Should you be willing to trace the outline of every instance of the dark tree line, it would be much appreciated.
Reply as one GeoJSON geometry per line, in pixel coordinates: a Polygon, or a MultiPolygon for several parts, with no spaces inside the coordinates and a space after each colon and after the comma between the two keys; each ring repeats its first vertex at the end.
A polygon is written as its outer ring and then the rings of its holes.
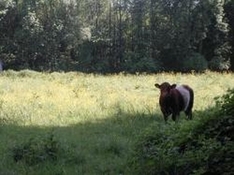
{"type": "Polygon", "coordinates": [[[41,71],[62,71],[107,72],[118,72],[122,71],[131,72],[188,71],[194,70],[199,72],[208,69],[217,71],[230,70],[234,71],[234,0],[0,0],[0,59],[3,63],[5,69],[31,69],[41,71]]]}

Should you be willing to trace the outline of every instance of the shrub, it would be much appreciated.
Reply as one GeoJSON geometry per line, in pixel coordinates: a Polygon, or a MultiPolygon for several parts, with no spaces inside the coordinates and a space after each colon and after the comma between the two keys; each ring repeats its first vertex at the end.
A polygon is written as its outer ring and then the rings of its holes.
{"type": "Polygon", "coordinates": [[[217,71],[225,71],[229,69],[231,65],[230,66],[230,61],[228,60],[224,60],[223,58],[215,57],[209,62],[209,66],[208,64],[210,70],[217,71]]]}
{"type": "Polygon", "coordinates": [[[201,54],[194,52],[192,52],[188,57],[183,60],[183,68],[185,71],[189,71],[193,70],[197,72],[201,72],[205,71],[208,67],[208,64],[205,58],[201,54]]]}
{"type": "Polygon", "coordinates": [[[159,60],[155,60],[152,58],[145,56],[141,56],[140,54],[131,52],[127,52],[125,56],[125,61],[122,66],[123,66],[123,70],[124,70],[131,73],[142,72],[158,72],[162,70],[162,65],[160,61],[159,60]]]}
{"type": "Polygon", "coordinates": [[[220,108],[221,115],[222,114],[229,115],[233,115],[234,113],[234,89],[229,89],[226,94],[220,97],[216,97],[215,100],[216,98],[216,104],[218,108],[220,108]]]}
{"type": "Polygon", "coordinates": [[[137,142],[131,162],[131,167],[136,170],[135,174],[158,175],[168,174],[172,175],[203,174],[228,174],[234,171],[234,152],[233,148],[234,146],[234,119],[233,115],[234,101],[234,90],[229,90],[227,94],[219,98],[216,98],[217,102],[216,110],[219,109],[221,110],[213,112],[207,115],[206,111],[200,113],[201,118],[191,121],[180,121],[180,123],[170,123],[166,125],[158,123],[153,124],[146,130],[142,133],[137,142]]]}

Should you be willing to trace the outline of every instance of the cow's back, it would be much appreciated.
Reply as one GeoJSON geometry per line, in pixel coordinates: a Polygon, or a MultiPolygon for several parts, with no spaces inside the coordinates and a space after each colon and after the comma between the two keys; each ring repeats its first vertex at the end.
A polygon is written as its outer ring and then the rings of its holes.
{"type": "Polygon", "coordinates": [[[190,93],[188,89],[189,88],[183,85],[179,85],[177,86],[176,87],[176,88],[179,92],[181,95],[183,99],[183,103],[184,105],[182,109],[183,110],[185,111],[185,109],[186,111],[189,105],[190,99],[190,93]]]}

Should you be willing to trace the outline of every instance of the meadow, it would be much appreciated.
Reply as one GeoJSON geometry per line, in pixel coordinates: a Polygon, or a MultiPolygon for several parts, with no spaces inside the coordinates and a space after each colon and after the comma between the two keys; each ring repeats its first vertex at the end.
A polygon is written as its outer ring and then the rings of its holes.
{"type": "MultiPolygon", "coordinates": [[[[26,70],[18,72],[9,70],[0,73],[0,174],[80,174],[85,175],[108,174],[131,174],[132,170],[127,165],[135,144],[137,136],[153,123],[159,123],[165,125],[158,103],[159,91],[154,86],[155,83],[161,83],[165,81],[182,84],[188,84],[193,88],[195,93],[194,114],[194,120],[203,117],[201,112],[206,111],[215,105],[214,97],[221,96],[229,89],[234,87],[234,74],[228,73],[222,73],[206,72],[202,74],[190,73],[192,74],[171,73],[149,74],[139,74],[131,75],[122,73],[122,74],[107,75],[87,74],[74,72],[64,73],[42,73],[26,70]]],[[[184,120],[183,114],[181,114],[180,120],[184,120]]]]}

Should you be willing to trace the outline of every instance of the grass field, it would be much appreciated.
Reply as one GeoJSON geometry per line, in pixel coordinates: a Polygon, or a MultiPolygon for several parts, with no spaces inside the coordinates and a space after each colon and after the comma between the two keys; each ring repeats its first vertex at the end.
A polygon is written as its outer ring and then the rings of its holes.
{"type": "MultiPolygon", "coordinates": [[[[76,73],[39,73],[27,70],[18,72],[12,71],[1,72],[0,78],[0,174],[80,174],[84,175],[109,174],[131,174],[131,170],[126,166],[137,136],[150,124],[156,122],[164,123],[158,104],[159,91],[154,86],[155,82],[160,83],[166,81],[173,83],[183,83],[188,84],[195,90],[194,119],[202,117],[200,112],[208,110],[215,104],[214,97],[219,96],[225,93],[227,89],[234,87],[234,74],[205,72],[204,74],[173,74],[166,73],[146,75],[145,74],[135,75],[126,75],[122,74],[114,75],[100,75],[76,73]],[[30,151],[27,151],[28,156],[23,158],[19,156],[16,161],[14,150],[24,147],[18,151],[26,150],[25,145],[29,145],[30,151]],[[42,153],[34,153],[38,151],[42,153]]],[[[179,120],[183,120],[183,114],[179,120]]]]}

